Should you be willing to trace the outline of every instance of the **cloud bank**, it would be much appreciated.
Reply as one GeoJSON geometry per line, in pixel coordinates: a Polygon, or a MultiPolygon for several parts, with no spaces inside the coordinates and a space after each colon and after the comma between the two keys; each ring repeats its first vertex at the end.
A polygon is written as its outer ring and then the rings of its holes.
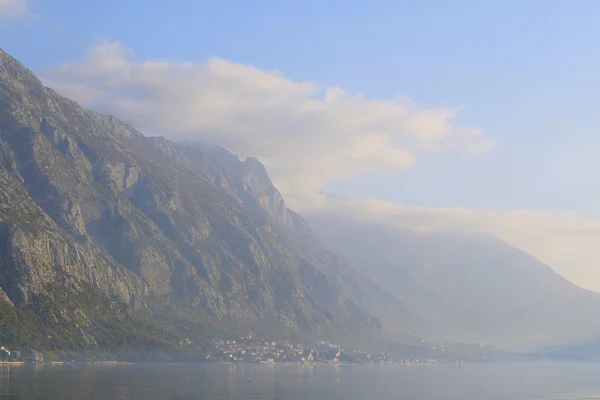
{"type": "Polygon", "coordinates": [[[474,155],[487,151],[494,144],[476,128],[455,126],[451,121],[462,107],[421,108],[406,97],[387,99],[373,98],[334,87],[321,87],[315,83],[295,81],[276,71],[264,71],[249,65],[236,64],[215,57],[200,65],[190,62],[134,61],[133,53],[118,42],[106,42],[91,47],[88,53],[82,60],[66,63],[45,72],[46,83],[62,93],[91,107],[109,112],[125,119],[147,134],[158,134],[177,139],[199,139],[215,142],[242,156],[253,155],[265,163],[278,187],[290,198],[297,192],[316,191],[328,182],[361,173],[411,168],[421,153],[460,151],[466,155],[474,155]]]}

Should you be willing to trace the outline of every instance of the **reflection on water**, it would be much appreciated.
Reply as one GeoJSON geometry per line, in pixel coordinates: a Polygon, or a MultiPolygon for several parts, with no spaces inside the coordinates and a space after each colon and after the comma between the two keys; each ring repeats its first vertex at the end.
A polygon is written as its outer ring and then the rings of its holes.
{"type": "Polygon", "coordinates": [[[97,400],[139,400],[169,399],[173,400],[308,399],[345,399],[482,400],[600,399],[600,382],[597,378],[597,367],[588,365],[505,366],[497,365],[475,366],[362,366],[246,365],[219,366],[215,365],[156,365],[81,366],[66,365],[26,366],[12,366],[0,365],[0,399],[97,400]]]}

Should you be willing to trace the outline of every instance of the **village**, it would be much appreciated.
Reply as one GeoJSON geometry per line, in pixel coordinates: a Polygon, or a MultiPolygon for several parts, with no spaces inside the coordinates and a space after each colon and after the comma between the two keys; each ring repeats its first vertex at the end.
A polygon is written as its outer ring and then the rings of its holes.
{"type": "Polygon", "coordinates": [[[249,335],[236,340],[214,339],[203,345],[204,361],[234,363],[246,362],[271,364],[275,363],[328,364],[334,363],[361,364],[371,363],[380,364],[412,364],[461,363],[493,361],[497,356],[494,348],[472,345],[457,352],[454,347],[438,343],[423,341],[420,347],[411,351],[378,352],[374,351],[350,350],[344,349],[338,344],[322,341],[315,345],[294,344],[288,341],[275,341],[256,338],[249,335]]]}

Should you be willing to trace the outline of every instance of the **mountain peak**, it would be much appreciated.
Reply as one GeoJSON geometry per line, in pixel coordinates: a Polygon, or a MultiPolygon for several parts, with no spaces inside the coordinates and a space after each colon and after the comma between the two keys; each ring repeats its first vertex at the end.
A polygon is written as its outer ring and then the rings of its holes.
{"type": "Polygon", "coordinates": [[[28,84],[37,87],[45,87],[36,75],[7,53],[0,48],[0,76],[5,83],[26,88],[28,84]]]}

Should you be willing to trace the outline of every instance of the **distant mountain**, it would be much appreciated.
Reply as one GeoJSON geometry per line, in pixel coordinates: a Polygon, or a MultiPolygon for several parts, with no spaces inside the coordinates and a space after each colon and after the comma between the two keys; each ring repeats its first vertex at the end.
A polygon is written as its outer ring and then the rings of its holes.
{"type": "Polygon", "coordinates": [[[307,215],[307,219],[325,246],[342,256],[406,306],[409,313],[421,316],[425,322],[424,334],[461,342],[475,342],[496,344],[513,349],[529,349],[548,344],[567,343],[594,336],[600,328],[600,295],[581,289],[563,278],[535,258],[492,236],[481,234],[463,234],[455,232],[431,232],[423,233],[397,229],[376,223],[328,213],[307,215]]]}
{"type": "MultiPolygon", "coordinates": [[[[244,161],[222,149],[197,143],[175,143],[160,137],[147,137],[114,117],[91,112],[45,87],[31,72],[0,49],[0,301],[39,317],[51,315],[60,335],[60,321],[71,324],[69,341],[110,346],[115,342],[95,327],[102,315],[95,311],[115,301],[156,322],[159,314],[166,330],[182,321],[211,322],[210,325],[284,334],[304,334],[331,337],[377,337],[384,330],[402,332],[406,329],[396,322],[408,318],[402,305],[323,248],[302,218],[288,208],[259,161],[250,157],[244,161]],[[95,298],[90,305],[73,301],[93,291],[95,298]]],[[[60,346],[60,342],[38,332],[41,346],[60,346]]],[[[123,308],[122,320],[127,322],[129,314],[123,308]]],[[[160,333],[160,340],[170,335],[160,333]]]]}

